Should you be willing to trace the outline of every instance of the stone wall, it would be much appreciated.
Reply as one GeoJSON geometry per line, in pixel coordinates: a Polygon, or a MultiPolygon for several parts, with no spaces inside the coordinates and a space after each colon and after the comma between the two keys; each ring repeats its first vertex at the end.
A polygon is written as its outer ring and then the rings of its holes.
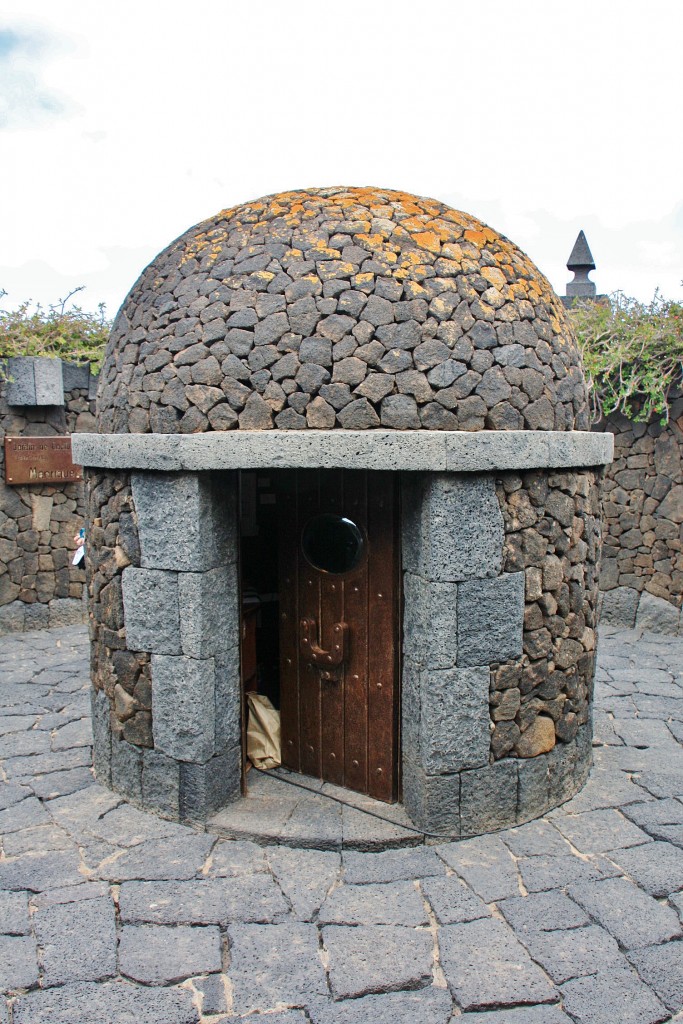
{"type": "Polygon", "coordinates": [[[404,800],[411,817],[429,831],[451,835],[472,835],[530,820],[579,790],[590,766],[591,728],[590,713],[594,666],[598,562],[600,551],[599,470],[533,471],[518,474],[403,474],[404,658],[402,697],[402,747],[404,800]]]}
{"type": "Polygon", "coordinates": [[[239,634],[235,481],[233,474],[100,473],[87,470],[89,559],[88,588],[92,661],[95,768],[98,779],[141,806],[175,819],[203,821],[209,813],[239,794],[241,772],[239,634]]]}
{"type": "Polygon", "coordinates": [[[505,474],[497,490],[505,525],[503,566],[506,573],[525,572],[523,656],[501,664],[491,671],[491,758],[515,757],[530,758],[574,739],[579,728],[588,722],[592,695],[597,619],[598,573],[601,544],[600,505],[600,472],[590,470],[547,473],[505,474]]]}
{"type": "Polygon", "coordinates": [[[662,425],[657,417],[646,423],[636,423],[619,414],[611,416],[594,429],[613,431],[615,438],[614,462],[607,468],[604,483],[604,525],[605,535],[600,587],[603,592],[603,621],[676,633],[680,630],[680,611],[683,598],[683,473],[681,462],[683,439],[683,397],[674,397],[669,423],[662,425]]]}
{"type": "Polygon", "coordinates": [[[57,436],[95,429],[93,383],[88,365],[77,366],[50,359],[21,359],[11,361],[9,380],[0,381],[0,633],[68,624],[83,621],[84,567],[71,565],[76,545],[72,539],[83,524],[84,497],[82,484],[8,486],[5,482],[4,436],[57,436]]]}

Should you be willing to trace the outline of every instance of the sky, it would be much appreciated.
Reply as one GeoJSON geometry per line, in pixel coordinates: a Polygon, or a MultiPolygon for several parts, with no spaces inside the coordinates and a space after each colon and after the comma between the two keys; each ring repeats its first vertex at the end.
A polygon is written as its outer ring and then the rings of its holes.
{"type": "Polygon", "coordinates": [[[78,302],[90,310],[103,301],[112,317],[146,264],[177,235],[223,208],[276,192],[304,187],[376,185],[433,197],[483,219],[526,251],[561,295],[570,276],[565,265],[578,231],[584,229],[598,269],[591,275],[601,294],[619,289],[646,302],[657,288],[671,299],[683,297],[683,61],[683,4],[678,0],[479,0],[346,0],[342,3],[305,0],[197,0],[192,4],[155,0],[118,0],[115,5],[82,0],[2,0],[0,14],[0,288],[8,292],[0,305],[9,309],[28,299],[50,305],[81,285],[78,302]]]}

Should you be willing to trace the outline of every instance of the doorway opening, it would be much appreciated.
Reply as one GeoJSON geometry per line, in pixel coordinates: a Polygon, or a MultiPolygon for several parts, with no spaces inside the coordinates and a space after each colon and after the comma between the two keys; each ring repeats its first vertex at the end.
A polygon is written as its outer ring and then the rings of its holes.
{"type": "Polygon", "coordinates": [[[242,680],[245,693],[263,693],[280,712],[282,763],[287,768],[391,803],[399,798],[400,594],[398,474],[360,470],[307,470],[241,471],[242,680]]]}

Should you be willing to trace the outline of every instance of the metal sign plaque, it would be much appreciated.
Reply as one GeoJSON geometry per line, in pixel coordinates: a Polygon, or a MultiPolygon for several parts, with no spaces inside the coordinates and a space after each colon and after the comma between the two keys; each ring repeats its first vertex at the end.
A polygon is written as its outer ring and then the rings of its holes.
{"type": "Polygon", "coordinates": [[[5,436],[5,482],[10,485],[71,483],[83,479],[82,467],[72,463],[71,436],[25,437],[13,437],[5,436]]]}

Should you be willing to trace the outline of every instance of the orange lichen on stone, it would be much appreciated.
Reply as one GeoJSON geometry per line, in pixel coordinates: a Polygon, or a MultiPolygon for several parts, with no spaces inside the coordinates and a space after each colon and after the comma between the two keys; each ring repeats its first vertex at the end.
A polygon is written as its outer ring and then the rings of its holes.
{"type": "Polygon", "coordinates": [[[435,230],[418,232],[413,235],[414,241],[421,247],[433,253],[441,253],[441,239],[435,230]]]}
{"type": "Polygon", "coordinates": [[[464,238],[478,247],[481,248],[486,244],[487,238],[485,231],[468,229],[464,233],[464,238]]]}

